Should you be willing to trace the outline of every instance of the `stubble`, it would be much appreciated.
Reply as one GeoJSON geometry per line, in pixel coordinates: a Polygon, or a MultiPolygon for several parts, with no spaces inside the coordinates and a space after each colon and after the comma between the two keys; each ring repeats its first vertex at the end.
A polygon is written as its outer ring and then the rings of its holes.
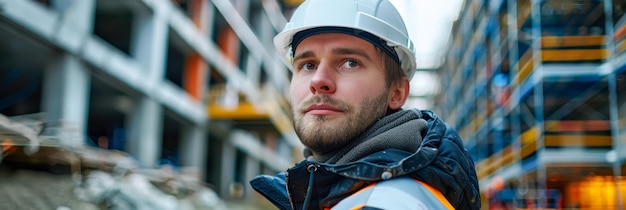
{"type": "Polygon", "coordinates": [[[301,103],[299,107],[293,111],[293,121],[296,133],[303,144],[312,150],[313,154],[318,155],[322,155],[340,149],[371,126],[374,122],[385,114],[388,106],[387,104],[388,92],[384,91],[379,95],[365,98],[360,105],[353,106],[348,103],[325,96],[315,96],[301,103]],[[311,105],[318,103],[322,103],[330,105],[339,109],[343,112],[341,115],[323,116],[313,115],[306,115],[304,110],[311,105]]]}

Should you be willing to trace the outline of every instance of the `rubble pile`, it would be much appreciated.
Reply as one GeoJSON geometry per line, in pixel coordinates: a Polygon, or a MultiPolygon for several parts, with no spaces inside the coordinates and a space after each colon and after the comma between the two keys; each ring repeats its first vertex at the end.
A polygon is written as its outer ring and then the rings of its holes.
{"type": "Polygon", "coordinates": [[[121,174],[115,174],[104,172],[100,170],[94,170],[84,177],[74,189],[75,195],[81,200],[97,204],[108,209],[160,209],[164,210],[207,209],[227,209],[226,206],[215,193],[210,188],[205,187],[198,183],[187,183],[173,176],[169,178],[160,180],[159,179],[140,172],[132,172],[121,174]]]}
{"type": "Polygon", "coordinates": [[[166,166],[154,169],[140,168],[133,158],[124,152],[88,146],[77,148],[63,148],[54,137],[38,135],[41,126],[34,126],[0,115],[0,209],[54,209],[59,210],[78,209],[82,210],[99,209],[138,209],[188,210],[199,209],[218,210],[227,209],[226,205],[209,186],[196,177],[180,173],[166,166]]]}

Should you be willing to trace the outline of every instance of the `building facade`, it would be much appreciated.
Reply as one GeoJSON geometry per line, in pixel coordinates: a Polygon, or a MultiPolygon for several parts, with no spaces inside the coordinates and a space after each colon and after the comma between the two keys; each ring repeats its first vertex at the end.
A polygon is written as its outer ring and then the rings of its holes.
{"type": "Polygon", "coordinates": [[[254,195],[246,182],[258,174],[282,171],[296,162],[301,147],[288,119],[289,107],[285,98],[290,76],[288,70],[275,55],[271,39],[286,23],[285,15],[301,1],[253,0],[87,0],[74,1],[53,0],[0,0],[0,87],[0,114],[10,118],[25,116],[45,122],[41,134],[56,137],[58,146],[69,147],[95,146],[127,152],[135,158],[141,167],[152,168],[167,165],[205,180],[225,199],[245,199],[254,195]]]}
{"type": "Polygon", "coordinates": [[[623,209],[626,203],[626,189],[623,181],[626,138],[624,137],[625,99],[626,94],[624,48],[626,2],[606,0],[467,0],[464,5],[459,18],[455,24],[447,51],[445,64],[438,69],[442,90],[436,98],[434,109],[449,123],[458,130],[475,160],[485,209],[521,208],[576,209],[623,209]]]}

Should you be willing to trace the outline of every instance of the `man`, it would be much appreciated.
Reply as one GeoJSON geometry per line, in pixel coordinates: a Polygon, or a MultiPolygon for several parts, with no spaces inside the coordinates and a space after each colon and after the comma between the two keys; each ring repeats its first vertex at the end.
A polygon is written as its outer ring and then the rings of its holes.
{"type": "Polygon", "coordinates": [[[414,49],[401,16],[388,0],[308,0],[299,6],[283,31],[274,38],[274,44],[293,74],[290,89],[293,122],[298,136],[305,147],[304,154],[306,159],[284,172],[273,176],[261,175],[251,181],[252,187],[281,209],[480,209],[480,200],[477,179],[473,161],[464,148],[459,136],[432,112],[413,109],[401,109],[409,95],[409,82],[415,71],[414,49]]]}

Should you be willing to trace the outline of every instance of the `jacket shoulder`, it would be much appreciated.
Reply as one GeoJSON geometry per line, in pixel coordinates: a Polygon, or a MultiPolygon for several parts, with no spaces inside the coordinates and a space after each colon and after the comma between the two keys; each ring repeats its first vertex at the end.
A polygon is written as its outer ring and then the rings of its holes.
{"type": "Polygon", "coordinates": [[[280,173],[275,175],[276,176],[262,175],[258,176],[250,181],[250,184],[252,188],[266,198],[278,208],[284,210],[292,209],[291,206],[286,188],[286,182],[285,171],[280,173]]]}
{"type": "Polygon", "coordinates": [[[422,118],[427,120],[429,126],[428,131],[424,140],[424,144],[438,149],[438,154],[436,159],[428,166],[417,172],[411,176],[417,179],[426,181],[431,185],[440,190],[451,202],[456,207],[460,209],[480,209],[481,204],[480,199],[479,187],[474,162],[457,131],[439,118],[434,112],[426,110],[421,110],[422,118]]]}

